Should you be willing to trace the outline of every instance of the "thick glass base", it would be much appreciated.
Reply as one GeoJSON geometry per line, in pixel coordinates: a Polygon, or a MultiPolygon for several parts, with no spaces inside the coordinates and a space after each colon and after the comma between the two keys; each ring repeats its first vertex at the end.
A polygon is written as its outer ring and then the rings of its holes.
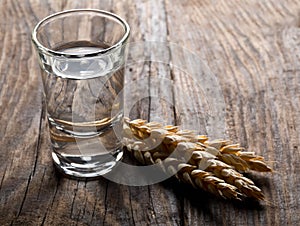
{"type": "Polygon", "coordinates": [[[54,151],[52,152],[52,156],[54,164],[57,170],[64,175],[70,178],[75,179],[96,179],[101,176],[111,171],[114,166],[122,159],[123,153],[123,149],[119,149],[112,154],[100,155],[87,156],[61,155],[54,151]]]}

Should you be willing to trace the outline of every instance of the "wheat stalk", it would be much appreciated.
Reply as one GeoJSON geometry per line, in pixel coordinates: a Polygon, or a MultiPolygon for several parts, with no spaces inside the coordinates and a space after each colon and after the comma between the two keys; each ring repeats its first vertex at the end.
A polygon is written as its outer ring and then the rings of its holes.
{"type": "Polygon", "coordinates": [[[219,140],[209,141],[207,136],[203,135],[196,135],[193,131],[187,130],[179,130],[177,126],[163,126],[159,123],[153,122],[148,123],[144,120],[138,119],[131,121],[125,118],[124,137],[124,143],[129,151],[140,162],[146,165],[165,162],[161,165],[166,172],[175,173],[177,178],[182,181],[190,184],[195,187],[199,187],[206,191],[224,198],[239,199],[244,196],[260,200],[264,200],[264,196],[260,189],[256,186],[253,181],[245,177],[237,171],[246,171],[253,170],[261,172],[267,172],[272,171],[261,156],[257,156],[254,152],[247,152],[237,144],[233,144],[227,140],[219,140]],[[167,158],[175,150],[181,154],[176,158],[167,158]],[[186,156],[191,157],[186,160],[186,156]]]}

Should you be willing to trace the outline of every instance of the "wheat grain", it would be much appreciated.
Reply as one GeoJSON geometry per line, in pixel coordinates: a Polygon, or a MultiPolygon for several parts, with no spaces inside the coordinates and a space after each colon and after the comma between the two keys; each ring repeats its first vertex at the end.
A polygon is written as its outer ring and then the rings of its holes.
{"type": "Polygon", "coordinates": [[[210,146],[212,145],[216,147],[217,147],[220,152],[220,154],[218,157],[221,161],[225,162],[230,165],[234,166],[236,170],[242,171],[244,172],[250,170],[252,170],[260,172],[271,172],[272,170],[265,162],[263,157],[257,155],[253,152],[247,152],[243,150],[245,149],[238,144],[233,144],[232,145],[230,141],[221,140],[217,141],[218,140],[210,142],[209,141],[205,141],[206,144],[210,146]]]}
{"type": "Polygon", "coordinates": [[[143,164],[165,163],[162,166],[166,172],[175,173],[177,178],[182,181],[190,184],[195,187],[199,187],[216,195],[226,198],[240,199],[241,196],[251,197],[259,200],[263,200],[264,196],[260,189],[252,181],[236,171],[237,170],[243,171],[254,170],[263,172],[272,170],[265,162],[263,158],[252,152],[245,152],[244,149],[237,144],[232,144],[227,140],[219,140],[209,141],[206,135],[196,135],[193,131],[187,130],[179,130],[178,127],[169,125],[165,126],[155,122],[148,123],[144,120],[138,119],[131,121],[126,118],[124,132],[125,136],[124,141],[127,148],[137,160],[143,164]],[[184,155],[179,155],[177,159],[171,158],[166,158],[175,150],[184,155]],[[187,161],[186,156],[192,156],[187,161]]]}

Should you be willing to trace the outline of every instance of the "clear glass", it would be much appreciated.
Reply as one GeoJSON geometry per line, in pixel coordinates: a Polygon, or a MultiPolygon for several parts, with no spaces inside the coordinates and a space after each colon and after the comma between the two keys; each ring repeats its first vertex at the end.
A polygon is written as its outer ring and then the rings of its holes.
{"type": "Polygon", "coordinates": [[[53,147],[52,156],[56,168],[66,175],[77,178],[95,178],[110,171],[122,157],[123,153],[122,149],[123,105],[124,67],[126,55],[126,45],[129,35],[130,29],[126,21],[114,14],[105,11],[90,9],[79,9],[60,12],[47,17],[38,23],[32,32],[32,39],[38,55],[44,89],[44,94],[48,118],[51,142],[53,147]]]}

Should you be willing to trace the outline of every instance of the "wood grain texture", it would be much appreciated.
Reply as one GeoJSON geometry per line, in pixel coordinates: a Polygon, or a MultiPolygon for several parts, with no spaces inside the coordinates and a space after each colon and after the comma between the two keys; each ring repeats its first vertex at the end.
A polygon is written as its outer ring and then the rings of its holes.
{"type": "Polygon", "coordinates": [[[20,1],[0,0],[0,170],[0,225],[296,225],[300,220],[300,44],[300,2],[295,0],[278,1],[274,0],[263,1],[185,0],[141,0],[120,1],[106,0],[77,1],[65,0],[28,0],[20,1]],[[52,13],[71,8],[98,8],[114,12],[126,19],[132,28],[131,41],[135,42],[144,41],[171,42],[195,54],[209,67],[217,80],[225,103],[224,120],[226,128],[222,128],[223,123],[210,124],[204,116],[209,117],[209,105],[217,105],[221,100],[213,100],[204,89],[205,85],[194,81],[192,77],[169,65],[176,60],[187,60],[182,52],[163,51],[155,45],[152,49],[145,49],[144,56],[151,55],[151,51],[162,54],[167,63],[147,61],[136,63],[126,69],[127,92],[125,98],[128,106],[127,113],[131,118],[140,117],[149,120],[156,120],[175,124],[204,133],[209,132],[213,138],[220,130],[226,129],[224,136],[238,142],[266,158],[274,170],[274,174],[248,174],[266,194],[267,202],[258,204],[253,202],[239,203],[220,200],[205,193],[177,183],[173,178],[158,184],[138,187],[120,185],[104,179],[86,182],[67,179],[57,175],[52,165],[50,145],[42,102],[42,91],[37,60],[31,45],[30,33],[37,21],[52,13]]]}

